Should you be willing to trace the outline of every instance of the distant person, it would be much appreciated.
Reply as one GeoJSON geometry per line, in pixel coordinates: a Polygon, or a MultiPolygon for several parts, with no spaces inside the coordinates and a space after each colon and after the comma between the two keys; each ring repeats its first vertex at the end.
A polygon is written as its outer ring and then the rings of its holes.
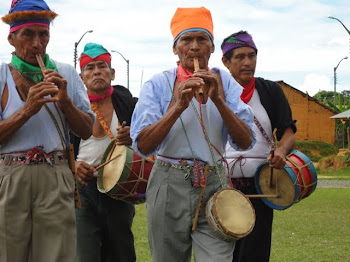
{"type": "Polygon", "coordinates": [[[93,43],[87,43],[80,58],[81,78],[85,84],[92,108],[98,118],[93,127],[93,133],[89,138],[82,140],[75,139],[75,143],[77,154],[76,172],[82,204],[82,209],[76,209],[77,225],[77,232],[78,262],[106,262],[110,261],[129,262],[136,260],[133,234],[131,230],[135,210],[134,205],[112,198],[106,194],[99,192],[97,188],[97,179],[94,175],[97,166],[99,165],[109,144],[114,140],[120,145],[131,145],[132,141],[130,137],[130,121],[137,99],[133,98],[129,90],[120,85],[110,86],[115,77],[115,71],[111,66],[111,55],[103,46],[93,43]],[[125,120],[125,126],[121,125],[125,120]]]}
{"type": "Polygon", "coordinates": [[[74,261],[76,257],[76,231],[74,197],[75,180],[68,163],[70,156],[67,152],[69,147],[68,133],[70,129],[78,136],[86,139],[91,136],[94,118],[83,83],[73,66],[52,60],[46,52],[50,37],[50,23],[57,16],[43,0],[12,1],[10,12],[1,19],[10,26],[8,41],[14,48],[10,63],[0,65],[0,97],[1,101],[0,112],[0,262],[51,262],[74,261]],[[36,56],[40,56],[46,69],[40,67],[36,56]]]}
{"type": "Polygon", "coordinates": [[[242,89],[229,74],[217,68],[208,69],[209,58],[214,51],[213,24],[210,11],[203,7],[198,8],[177,8],[171,22],[171,31],[173,35],[173,53],[179,57],[178,67],[161,72],[153,77],[143,85],[132,119],[131,132],[134,150],[143,157],[157,155],[150,177],[146,193],[148,236],[153,262],[190,261],[192,248],[196,261],[231,261],[235,242],[228,242],[220,239],[208,224],[205,215],[205,205],[210,197],[229,182],[222,157],[227,139],[236,150],[250,148],[254,143],[254,136],[251,130],[253,122],[253,114],[250,108],[241,101],[239,96],[242,89]],[[197,228],[192,230],[201,187],[205,187],[204,198],[200,211],[197,228]],[[195,69],[194,58],[198,58],[199,69],[195,69]],[[204,94],[196,94],[200,87],[204,94]]]}
{"type": "MultiPolygon", "coordinates": [[[[254,178],[255,172],[258,166],[267,160],[273,168],[283,169],[285,164],[285,158],[294,146],[296,127],[292,117],[292,113],[290,107],[281,87],[277,83],[258,77],[254,77],[257,59],[257,48],[250,34],[245,31],[240,31],[225,38],[221,46],[223,54],[222,61],[236,81],[244,88],[241,99],[253,109],[255,117],[261,126],[254,124],[254,130],[258,140],[252,149],[242,152],[236,150],[227,143],[226,150],[226,158],[229,163],[232,180],[236,188],[246,194],[257,194],[254,182],[254,178]],[[273,134],[276,129],[278,143],[272,156],[270,152],[273,150],[274,142],[273,134]]],[[[273,215],[273,210],[262,202],[260,198],[251,199],[256,215],[256,222],[253,231],[247,236],[237,241],[233,261],[246,262],[260,262],[269,261],[271,245],[271,238],[273,215]]]]}

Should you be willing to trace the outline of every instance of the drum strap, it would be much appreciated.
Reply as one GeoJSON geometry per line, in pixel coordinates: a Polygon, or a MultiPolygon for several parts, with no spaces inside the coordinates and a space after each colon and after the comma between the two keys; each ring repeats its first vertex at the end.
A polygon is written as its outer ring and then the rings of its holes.
{"type": "Polygon", "coordinates": [[[113,140],[115,139],[115,138],[111,131],[109,127],[103,118],[101,114],[97,108],[97,106],[95,102],[91,102],[91,107],[95,114],[96,114],[97,118],[101,125],[105,130],[110,138],[113,140]]]}
{"type": "MultiPolygon", "coordinates": [[[[196,212],[195,215],[192,227],[192,231],[196,230],[198,222],[198,219],[200,211],[203,201],[205,189],[206,185],[204,184],[201,188],[197,204],[196,212]]],[[[206,165],[205,167],[204,174],[205,184],[207,179],[209,171],[209,165],[206,165]]]]}
{"type": "Polygon", "coordinates": [[[270,150],[273,151],[276,149],[276,145],[274,135],[273,137],[273,141],[271,140],[260,123],[256,117],[254,115],[254,122],[259,130],[262,134],[268,143],[270,147],[270,150]]]}

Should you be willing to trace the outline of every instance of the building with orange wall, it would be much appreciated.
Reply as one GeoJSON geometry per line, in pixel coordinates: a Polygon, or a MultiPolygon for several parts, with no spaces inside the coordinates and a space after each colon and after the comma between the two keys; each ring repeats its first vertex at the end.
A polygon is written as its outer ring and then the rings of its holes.
{"type": "Polygon", "coordinates": [[[296,124],[297,126],[296,141],[318,141],[325,142],[331,144],[335,144],[335,119],[331,119],[330,117],[335,115],[337,112],[313,98],[299,90],[293,87],[282,81],[276,81],[282,88],[292,109],[293,119],[297,120],[296,124]]]}

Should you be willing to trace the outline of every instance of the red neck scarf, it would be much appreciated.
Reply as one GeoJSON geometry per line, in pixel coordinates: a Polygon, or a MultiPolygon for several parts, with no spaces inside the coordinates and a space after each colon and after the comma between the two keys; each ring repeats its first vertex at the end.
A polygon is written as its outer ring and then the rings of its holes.
{"type": "Polygon", "coordinates": [[[109,90],[103,95],[96,95],[88,94],[88,99],[89,97],[90,102],[95,102],[105,99],[107,97],[111,96],[113,92],[113,87],[111,86],[109,90]]]}
{"type": "Polygon", "coordinates": [[[241,100],[245,103],[247,104],[250,100],[251,99],[255,89],[255,78],[253,77],[252,79],[247,85],[243,86],[243,91],[241,95],[241,100]]]}

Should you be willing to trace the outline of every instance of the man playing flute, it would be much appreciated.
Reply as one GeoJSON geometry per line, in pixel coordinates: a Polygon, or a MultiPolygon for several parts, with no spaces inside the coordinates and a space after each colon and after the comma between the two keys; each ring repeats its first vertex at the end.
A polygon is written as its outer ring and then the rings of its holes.
{"type": "Polygon", "coordinates": [[[157,74],[143,85],[131,122],[131,134],[134,150],[144,157],[156,154],[156,160],[149,179],[146,197],[149,244],[154,262],[190,261],[192,248],[196,261],[231,261],[235,242],[227,242],[219,238],[207,223],[204,210],[207,200],[217,191],[227,185],[228,180],[223,161],[223,153],[227,139],[232,146],[238,150],[251,148],[255,141],[255,135],[252,131],[253,115],[251,108],[239,100],[242,89],[229,74],[218,68],[208,69],[209,58],[214,51],[213,34],[213,24],[210,11],[203,7],[198,8],[178,8],[171,22],[171,31],[173,35],[173,53],[179,57],[178,67],[157,74]],[[198,218],[195,218],[201,188],[205,188],[204,195],[198,218]],[[194,70],[194,58],[198,58],[199,70],[194,70]],[[198,94],[201,87],[203,94],[198,94]]]}
{"type": "Polygon", "coordinates": [[[0,68],[0,97],[1,101],[0,112],[0,262],[52,262],[75,261],[76,253],[76,237],[74,195],[75,180],[68,163],[67,146],[69,129],[82,138],[90,138],[94,117],[84,86],[78,74],[72,66],[52,60],[46,53],[46,48],[50,39],[50,22],[57,16],[43,0],[13,0],[9,13],[1,19],[10,26],[8,41],[15,48],[10,64],[1,63],[0,68]],[[46,68],[42,73],[36,55],[42,56],[46,68]]]}

